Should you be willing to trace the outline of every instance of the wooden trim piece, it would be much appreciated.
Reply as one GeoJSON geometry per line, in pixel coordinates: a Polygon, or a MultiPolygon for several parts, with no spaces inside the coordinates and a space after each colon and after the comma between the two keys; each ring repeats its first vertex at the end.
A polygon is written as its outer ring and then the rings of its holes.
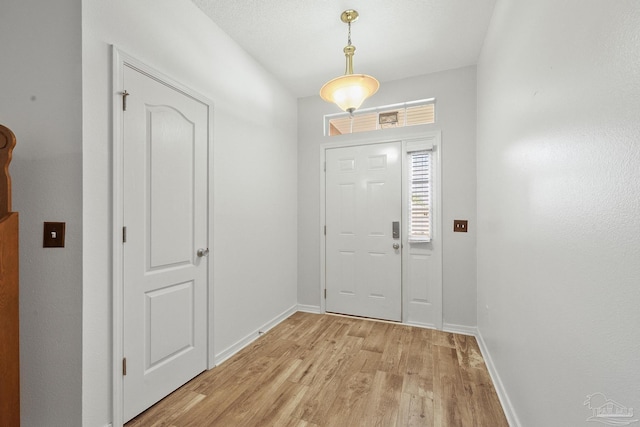
{"type": "Polygon", "coordinates": [[[0,219],[0,379],[0,425],[16,427],[20,426],[20,392],[19,347],[19,283],[18,246],[18,213],[12,212],[0,219]]]}
{"type": "Polygon", "coordinates": [[[8,168],[11,161],[13,148],[16,146],[16,138],[11,130],[4,126],[0,125],[0,218],[4,217],[7,213],[11,212],[11,181],[8,168]]]}
{"type": "Polygon", "coordinates": [[[0,426],[10,426],[20,427],[20,380],[19,357],[19,242],[18,234],[19,230],[18,213],[11,211],[11,181],[8,168],[12,157],[12,151],[16,144],[15,135],[7,127],[0,125],[0,426]]]}

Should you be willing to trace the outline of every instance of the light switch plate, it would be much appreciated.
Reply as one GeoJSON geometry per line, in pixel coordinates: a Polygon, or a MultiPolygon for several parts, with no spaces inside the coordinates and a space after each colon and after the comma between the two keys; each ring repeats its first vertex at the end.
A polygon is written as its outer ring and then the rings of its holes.
{"type": "Polygon", "coordinates": [[[466,220],[454,220],[454,226],[453,231],[456,232],[467,232],[468,225],[468,221],[466,220]]]}
{"type": "Polygon", "coordinates": [[[65,227],[66,223],[62,222],[44,222],[43,245],[44,249],[45,248],[65,247],[65,227]]]}

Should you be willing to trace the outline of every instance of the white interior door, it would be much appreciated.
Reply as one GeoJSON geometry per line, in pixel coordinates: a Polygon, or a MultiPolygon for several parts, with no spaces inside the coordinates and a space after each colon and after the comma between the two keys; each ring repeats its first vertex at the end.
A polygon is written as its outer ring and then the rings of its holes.
{"type": "Polygon", "coordinates": [[[401,221],[401,142],[386,143],[327,149],[326,154],[325,194],[326,226],[326,311],[397,321],[401,321],[402,310],[401,285],[401,236],[393,237],[392,223],[401,221]]]}
{"type": "Polygon", "coordinates": [[[206,249],[208,245],[207,197],[208,187],[208,106],[166,84],[132,68],[124,66],[124,87],[129,94],[126,98],[126,109],[123,113],[123,216],[127,239],[123,244],[123,348],[126,361],[126,373],[123,379],[123,414],[126,422],[207,368],[207,251],[198,252],[199,248],[206,249]]]}

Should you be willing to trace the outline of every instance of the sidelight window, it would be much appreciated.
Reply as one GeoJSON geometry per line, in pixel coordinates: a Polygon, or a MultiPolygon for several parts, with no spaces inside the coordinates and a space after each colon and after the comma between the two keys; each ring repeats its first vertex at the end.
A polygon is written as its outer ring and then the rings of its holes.
{"type": "Polygon", "coordinates": [[[408,238],[409,242],[431,242],[432,202],[431,162],[432,154],[432,150],[420,150],[408,152],[409,174],[409,217],[408,238]]]}

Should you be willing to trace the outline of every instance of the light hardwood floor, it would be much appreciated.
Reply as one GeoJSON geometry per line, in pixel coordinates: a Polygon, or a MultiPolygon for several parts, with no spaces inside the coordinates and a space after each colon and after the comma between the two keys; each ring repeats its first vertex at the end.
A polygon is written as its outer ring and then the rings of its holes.
{"type": "Polygon", "coordinates": [[[297,312],[221,365],[200,375],[157,404],[127,423],[125,427],[280,426],[295,427],[312,426],[482,426],[499,427],[508,425],[476,341],[473,337],[402,325],[341,316],[312,314],[297,312]]]}

